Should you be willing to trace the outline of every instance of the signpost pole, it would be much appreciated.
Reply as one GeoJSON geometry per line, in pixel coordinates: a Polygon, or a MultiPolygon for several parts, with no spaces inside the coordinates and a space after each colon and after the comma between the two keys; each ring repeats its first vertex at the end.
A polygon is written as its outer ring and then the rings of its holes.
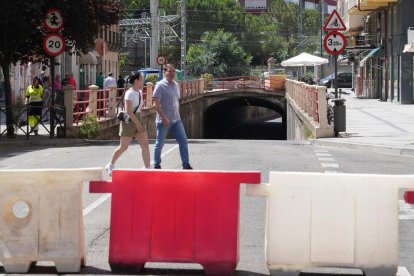
{"type": "Polygon", "coordinates": [[[55,96],[55,88],[54,84],[55,74],[55,58],[53,55],[50,59],[51,73],[51,84],[52,90],[51,97],[50,116],[50,138],[53,138],[55,135],[55,100],[54,102],[55,96]]]}
{"type": "Polygon", "coordinates": [[[335,99],[338,99],[338,79],[337,81],[338,69],[337,62],[338,56],[336,55],[334,55],[334,78],[335,94],[335,99]]]}

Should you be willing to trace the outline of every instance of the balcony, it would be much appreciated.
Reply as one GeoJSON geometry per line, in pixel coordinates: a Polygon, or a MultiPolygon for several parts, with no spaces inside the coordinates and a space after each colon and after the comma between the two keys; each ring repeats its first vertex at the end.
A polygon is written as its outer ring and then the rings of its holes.
{"type": "Polygon", "coordinates": [[[361,9],[376,9],[381,7],[388,6],[389,3],[395,3],[399,1],[400,0],[360,0],[360,5],[361,9]]]}

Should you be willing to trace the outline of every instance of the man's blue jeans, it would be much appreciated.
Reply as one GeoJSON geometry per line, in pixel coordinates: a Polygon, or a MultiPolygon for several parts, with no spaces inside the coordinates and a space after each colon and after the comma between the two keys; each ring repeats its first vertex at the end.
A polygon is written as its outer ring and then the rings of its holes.
{"type": "Polygon", "coordinates": [[[189,166],[189,158],[187,138],[184,127],[182,121],[177,122],[169,124],[171,125],[167,128],[165,128],[162,123],[157,123],[157,134],[155,146],[154,157],[154,167],[160,166],[161,162],[161,153],[167,136],[170,131],[172,133],[179,145],[180,154],[182,162],[183,167],[189,166]]]}

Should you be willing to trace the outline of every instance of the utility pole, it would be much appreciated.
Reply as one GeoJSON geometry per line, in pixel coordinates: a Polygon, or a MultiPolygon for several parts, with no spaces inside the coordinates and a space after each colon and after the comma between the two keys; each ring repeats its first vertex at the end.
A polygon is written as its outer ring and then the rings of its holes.
{"type": "Polygon", "coordinates": [[[181,0],[180,5],[181,3],[181,69],[183,74],[183,78],[185,81],[186,77],[186,48],[187,44],[186,35],[186,0],[181,0]]]}
{"type": "Polygon", "coordinates": [[[299,0],[299,10],[298,35],[298,49],[300,53],[302,52],[302,48],[303,34],[303,16],[304,4],[304,0],[299,0]]]}
{"type": "MultiPolygon", "coordinates": [[[[320,19],[320,57],[324,58],[323,57],[323,28],[324,22],[323,24],[324,14],[324,0],[319,0],[320,19]]],[[[323,65],[321,65],[320,68],[320,79],[324,78],[323,77],[323,65]]]]}
{"type": "Polygon", "coordinates": [[[150,60],[150,64],[151,68],[157,68],[158,64],[157,66],[156,60],[158,55],[159,45],[159,18],[158,14],[159,4],[159,0],[151,0],[150,2],[151,24],[151,39],[150,60]]]}

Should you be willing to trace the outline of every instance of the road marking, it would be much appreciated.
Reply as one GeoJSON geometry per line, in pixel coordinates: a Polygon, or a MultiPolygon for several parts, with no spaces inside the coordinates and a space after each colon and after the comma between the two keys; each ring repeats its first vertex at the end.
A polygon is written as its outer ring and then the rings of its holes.
{"type": "Polygon", "coordinates": [[[414,220],[414,209],[410,206],[412,205],[408,204],[403,200],[399,200],[399,213],[400,211],[399,218],[401,220],[414,220]]]}
{"type": "MultiPolygon", "coordinates": [[[[96,200],[91,204],[85,208],[83,210],[83,216],[85,216],[98,207],[102,204],[108,199],[111,198],[111,194],[105,194],[96,200]]],[[[174,147],[168,150],[161,155],[162,158],[169,154],[179,147],[180,146],[176,145],[174,147]]],[[[145,167],[140,168],[143,169],[145,169],[145,167]]]]}
{"type": "Polygon", "coordinates": [[[324,168],[338,168],[339,166],[338,164],[334,163],[321,163],[321,166],[324,168]]]}
{"type": "Polygon", "coordinates": [[[324,157],[318,157],[319,162],[320,161],[331,162],[335,162],[335,159],[334,158],[324,157]]]}
{"type": "Polygon", "coordinates": [[[408,271],[406,267],[398,267],[397,276],[411,276],[411,275],[408,271]]]}
{"type": "Polygon", "coordinates": [[[317,153],[328,153],[328,151],[324,149],[314,149],[314,152],[317,153]]]}
{"type": "Polygon", "coordinates": [[[93,210],[103,203],[112,196],[110,195],[112,194],[105,194],[99,198],[83,210],[83,216],[85,216],[91,212],[93,210]]]}
{"type": "Polygon", "coordinates": [[[321,157],[330,157],[333,156],[329,153],[321,153],[317,152],[316,155],[316,156],[321,157]]]}
{"type": "Polygon", "coordinates": [[[42,157],[46,157],[52,154],[50,153],[46,153],[40,156],[42,157]]]}
{"type": "Polygon", "coordinates": [[[324,173],[330,173],[334,174],[343,173],[342,171],[324,171],[324,173]]]}

